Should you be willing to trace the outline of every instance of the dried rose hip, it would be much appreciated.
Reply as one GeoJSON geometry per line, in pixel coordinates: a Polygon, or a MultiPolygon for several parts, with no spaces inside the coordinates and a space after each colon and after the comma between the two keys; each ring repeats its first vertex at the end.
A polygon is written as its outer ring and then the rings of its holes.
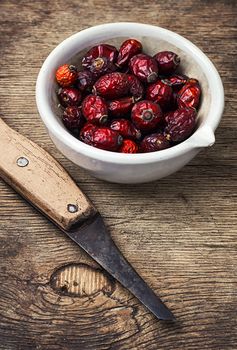
{"type": "Polygon", "coordinates": [[[64,110],[62,119],[64,124],[70,131],[74,131],[76,129],[80,129],[84,122],[84,119],[82,115],[81,110],[78,106],[69,106],[64,110]]]}
{"type": "Polygon", "coordinates": [[[163,52],[158,52],[154,57],[156,60],[158,65],[159,73],[160,74],[172,74],[176,69],[180,63],[180,59],[178,55],[176,53],[169,51],[161,51],[163,52]]]}
{"type": "Polygon", "coordinates": [[[191,134],[194,129],[195,125],[195,121],[197,113],[195,109],[193,108],[181,108],[177,110],[176,111],[170,112],[166,115],[165,120],[167,124],[165,131],[166,134],[169,139],[174,142],[179,142],[184,140],[188,138],[191,134]]]}
{"type": "Polygon", "coordinates": [[[104,99],[99,96],[93,95],[89,95],[83,100],[82,107],[82,112],[87,121],[100,125],[104,124],[107,122],[108,116],[108,110],[107,105],[104,99]]]}
{"type": "Polygon", "coordinates": [[[168,109],[172,98],[172,91],[173,93],[171,86],[167,84],[163,81],[162,80],[158,80],[158,81],[148,86],[146,94],[146,99],[149,100],[153,101],[157,103],[161,106],[161,108],[165,110],[168,109]]]}
{"type": "Polygon", "coordinates": [[[120,67],[122,67],[128,64],[130,59],[135,55],[140,53],[142,50],[142,44],[138,41],[134,39],[129,39],[125,41],[124,41],[121,46],[119,50],[118,56],[116,64],[117,65],[120,67]]]}
{"type": "Polygon", "coordinates": [[[85,126],[81,131],[80,136],[80,140],[88,144],[98,148],[110,151],[117,151],[120,146],[121,146],[123,139],[121,135],[117,132],[107,127],[98,127],[92,128],[91,126],[87,126],[85,131],[85,126]]]}
{"type": "Polygon", "coordinates": [[[132,153],[137,153],[139,149],[138,145],[133,141],[129,139],[125,139],[122,144],[120,148],[119,147],[119,152],[122,153],[129,153],[134,154],[132,153]]]}
{"type": "Polygon", "coordinates": [[[110,124],[110,128],[115,131],[116,131],[125,138],[130,139],[137,140],[141,138],[141,133],[129,120],[125,119],[119,119],[112,121],[112,123],[110,124]]]}
{"type": "Polygon", "coordinates": [[[140,151],[144,153],[149,152],[159,151],[170,147],[170,143],[165,135],[164,135],[160,133],[156,133],[149,135],[145,136],[140,145],[140,151]]]}
{"type": "Polygon", "coordinates": [[[148,132],[153,130],[158,127],[162,120],[162,113],[161,109],[159,105],[151,101],[144,100],[139,102],[138,102],[133,106],[131,114],[131,119],[135,126],[143,132],[148,132]]]}
{"type": "Polygon", "coordinates": [[[177,102],[179,107],[190,107],[197,108],[199,104],[201,92],[201,89],[198,80],[194,79],[189,79],[187,82],[181,89],[178,93],[177,98],[177,102]]]}
{"type": "Polygon", "coordinates": [[[94,80],[93,75],[90,71],[86,70],[78,72],[78,74],[76,84],[77,88],[82,92],[89,91],[87,92],[91,92],[93,86],[94,80]]]}
{"type": "Polygon", "coordinates": [[[63,87],[67,87],[71,85],[76,81],[77,77],[77,70],[75,66],[67,64],[64,64],[57,69],[56,74],[56,79],[59,85],[63,87]]]}
{"type": "Polygon", "coordinates": [[[157,80],[158,74],[158,67],[157,63],[155,59],[147,55],[143,54],[139,54],[134,56],[130,59],[129,66],[130,68],[132,73],[142,81],[147,83],[151,83],[157,80]]]}
{"type": "Polygon", "coordinates": [[[176,74],[172,75],[163,79],[163,82],[167,83],[168,85],[172,86],[173,90],[177,91],[178,90],[187,82],[189,78],[187,76],[179,74],[176,74]]]}
{"type": "Polygon", "coordinates": [[[69,87],[71,88],[60,88],[58,91],[58,97],[60,102],[62,106],[66,107],[68,106],[79,105],[79,104],[81,100],[81,94],[79,90],[69,87]]]}
{"type": "Polygon", "coordinates": [[[124,96],[128,94],[129,88],[129,84],[127,76],[127,74],[118,72],[113,72],[115,73],[110,73],[106,74],[98,79],[94,85],[93,89],[94,93],[95,93],[105,98],[110,99],[116,99],[124,96]]]}
{"type": "Polygon", "coordinates": [[[133,97],[126,97],[119,99],[107,102],[108,110],[110,115],[117,118],[119,117],[123,117],[130,113],[133,106],[135,102],[133,97]]]}
{"type": "Polygon", "coordinates": [[[114,63],[117,57],[118,53],[117,49],[114,46],[106,44],[101,44],[91,48],[85,55],[82,59],[82,66],[87,69],[96,77],[98,77],[109,72],[115,71],[116,67],[114,63]]]}
{"type": "Polygon", "coordinates": [[[138,78],[133,75],[129,74],[128,73],[127,77],[129,85],[129,92],[136,100],[137,101],[143,97],[144,93],[144,89],[143,85],[138,78]]]}

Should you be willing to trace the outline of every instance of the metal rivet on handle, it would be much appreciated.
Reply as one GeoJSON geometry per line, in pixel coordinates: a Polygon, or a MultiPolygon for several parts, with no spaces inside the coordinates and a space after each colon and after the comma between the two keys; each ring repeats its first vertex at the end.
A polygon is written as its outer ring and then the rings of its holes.
{"type": "Polygon", "coordinates": [[[28,165],[29,164],[29,160],[28,159],[24,157],[21,157],[17,159],[17,165],[20,167],[24,167],[28,165]]]}
{"type": "Polygon", "coordinates": [[[67,209],[70,213],[74,213],[78,211],[78,206],[74,204],[69,204],[67,205],[67,209]]]}

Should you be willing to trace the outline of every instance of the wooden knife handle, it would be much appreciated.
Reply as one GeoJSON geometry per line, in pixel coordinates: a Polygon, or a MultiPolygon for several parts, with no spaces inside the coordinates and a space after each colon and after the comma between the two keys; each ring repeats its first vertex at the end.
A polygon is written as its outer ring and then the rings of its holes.
{"type": "Polygon", "coordinates": [[[81,191],[63,167],[49,154],[35,143],[13,130],[5,124],[0,117],[0,176],[12,187],[47,216],[64,229],[69,230],[74,224],[83,222],[96,213],[96,210],[85,195],[81,191]]]}

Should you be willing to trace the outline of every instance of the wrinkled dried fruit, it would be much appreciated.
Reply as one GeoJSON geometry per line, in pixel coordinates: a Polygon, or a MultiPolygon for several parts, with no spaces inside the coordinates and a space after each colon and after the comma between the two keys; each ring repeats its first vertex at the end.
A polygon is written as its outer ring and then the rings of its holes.
{"type": "Polygon", "coordinates": [[[140,80],[136,77],[134,75],[128,74],[127,76],[129,87],[129,94],[131,94],[136,100],[137,101],[143,97],[144,93],[144,87],[140,80]]]}
{"type": "Polygon", "coordinates": [[[111,129],[116,131],[125,138],[137,140],[141,138],[141,133],[129,120],[125,119],[118,119],[111,122],[110,127],[111,129]]]}
{"type": "Polygon", "coordinates": [[[129,63],[129,66],[133,74],[142,81],[147,83],[151,83],[156,81],[158,76],[158,67],[157,63],[155,59],[147,55],[143,54],[139,54],[132,57],[129,63]]]}
{"type": "Polygon", "coordinates": [[[176,69],[180,63],[180,59],[178,55],[176,53],[169,51],[161,51],[163,52],[158,52],[154,57],[156,60],[158,65],[159,73],[160,74],[172,74],[176,69]]]}
{"type": "Polygon", "coordinates": [[[82,92],[89,91],[87,92],[91,92],[93,86],[94,80],[93,74],[89,71],[88,70],[84,70],[79,72],[78,73],[76,84],[77,88],[82,92]]]}
{"type": "Polygon", "coordinates": [[[133,106],[131,114],[131,119],[135,126],[143,132],[148,132],[153,130],[158,127],[162,120],[162,113],[161,109],[159,105],[153,102],[145,100],[138,102],[133,106]]]}
{"type": "Polygon", "coordinates": [[[168,85],[172,86],[173,90],[177,91],[178,90],[187,82],[189,78],[185,75],[179,74],[176,74],[172,75],[163,79],[163,82],[167,83],[168,85]]]}
{"type": "Polygon", "coordinates": [[[67,64],[64,64],[57,69],[56,74],[56,79],[59,85],[63,87],[68,87],[72,85],[76,81],[77,77],[77,70],[75,66],[67,64]]]}
{"type": "Polygon", "coordinates": [[[81,110],[78,106],[69,106],[64,110],[62,119],[65,126],[71,131],[75,131],[81,128],[84,123],[84,119],[82,115],[81,110]]]}
{"type": "Polygon", "coordinates": [[[199,104],[200,100],[201,90],[198,80],[194,79],[189,79],[187,82],[181,89],[178,93],[177,98],[177,102],[179,107],[190,107],[197,108],[199,104]]]}
{"type": "Polygon", "coordinates": [[[81,100],[81,94],[79,90],[69,87],[71,88],[60,88],[58,91],[58,97],[61,104],[64,107],[76,105],[80,105],[79,104],[81,100]]]}
{"type": "Polygon", "coordinates": [[[184,140],[189,137],[194,129],[195,125],[195,121],[197,113],[195,109],[193,108],[179,108],[178,110],[171,112],[168,113],[165,118],[167,125],[165,129],[165,132],[170,140],[174,142],[179,142],[184,140]]]}
{"type": "Polygon", "coordinates": [[[125,41],[124,41],[121,46],[119,50],[118,56],[116,64],[120,67],[122,67],[128,64],[130,59],[135,55],[140,53],[142,50],[142,44],[138,41],[134,39],[129,39],[125,41]]]}
{"type": "Polygon", "coordinates": [[[165,110],[168,109],[172,98],[172,94],[173,92],[171,86],[167,84],[163,81],[162,80],[158,80],[158,81],[148,86],[146,94],[146,99],[149,100],[153,101],[157,103],[161,106],[161,108],[165,110]]]}
{"type": "Polygon", "coordinates": [[[114,46],[106,44],[101,44],[91,48],[84,56],[82,59],[82,66],[87,69],[96,77],[98,77],[104,74],[115,71],[116,67],[114,63],[117,57],[118,53],[117,49],[114,46]]]}
{"type": "Polygon", "coordinates": [[[126,97],[119,99],[111,101],[110,100],[107,104],[109,113],[110,116],[118,118],[119,117],[123,117],[130,113],[133,106],[135,102],[133,97],[126,97]]]}
{"type": "Polygon", "coordinates": [[[129,154],[137,153],[139,149],[138,145],[133,141],[129,139],[125,139],[122,144],[120,148],[119,147],[119,152],[122,153],[131,153],[129,154]]]}
{"type": "Polygon", "coordinates": [[[140,151],[144,153],[149,152],[159,151],[170,147],[170,143],[165,135],[164,135],[160,133],[156,133],[149,135],[145,136],[140,145],[140,151]]]}
{"type": "Polygon", "coordinates": [[[106,123],[108,118],[108,110],[107,105],[104,99],[99,96],[93,95],[89,95],[83,100],[82,107],[82,112],[87,121],[98,125],[100,124],[101,125],[106,123]]]}
{"type": "Polygon", "coordinates": [[[128,94],[129,88],[129,84],[127,76],[127,74],[118,72],[114,72],[114,73],[105,74],[105,75],[98,79],[94,85],[93,89],[94,93],[95,93],[105,98],[111,99],[116,99],[124,96],[128,94]]]}
{"type": "Polygon", "coordinates": [[[117,132],[107,127],[96,127],[94,128],[90,125],[86,125],[81,131],[80,136],[80,140],[88,144],[98,148],[110,151],[117,151],[120,146],[121,146],[123,139],[121,135],[117,132]]]}

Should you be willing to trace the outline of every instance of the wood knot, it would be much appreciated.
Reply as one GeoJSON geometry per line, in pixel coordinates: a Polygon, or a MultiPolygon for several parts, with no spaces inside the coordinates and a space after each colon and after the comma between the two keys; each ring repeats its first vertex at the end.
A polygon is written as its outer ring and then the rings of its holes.
{"type": "Polygon", "coordinates": [[[51,286],[57,293],[69,296],[74,296],[81,297],[94,295],[100,291],[108,295],[112,294],[115,288],[115,282],[101,270],[97,269],[85,264],[80,264],[72,263],[65,266],[63,266],[55,270],[51,276],[50,281],[51,286]]]}

